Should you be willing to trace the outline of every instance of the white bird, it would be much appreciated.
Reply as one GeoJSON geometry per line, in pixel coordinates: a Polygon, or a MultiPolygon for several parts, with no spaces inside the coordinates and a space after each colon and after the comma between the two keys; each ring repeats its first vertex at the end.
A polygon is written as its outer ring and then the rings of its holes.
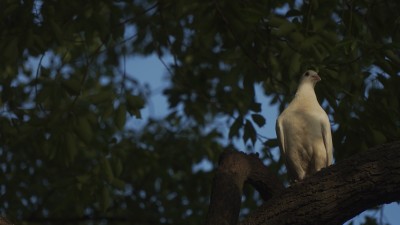
{"type": "Polygon", "coordinates": [[[333,148],[330,123],[327,115],[318,102],[314,89],[317,82],[322,80],[315,71],[309,70],[302,75],[295,97],[288,106],[277,119],[276,130],[282,157],[284,158],[289,178],[294,182],[303,180],[307,176],[313,174],[323,168],[332,164],[333,156],[333,148]]]}

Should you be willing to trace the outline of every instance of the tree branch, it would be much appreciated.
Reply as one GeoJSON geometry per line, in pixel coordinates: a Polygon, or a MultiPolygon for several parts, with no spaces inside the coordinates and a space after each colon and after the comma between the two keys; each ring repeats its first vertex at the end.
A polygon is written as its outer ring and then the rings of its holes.
{"type": "Polygon", "coordinates": [[[268,171],[266,166],[261,161],[258,157],[258,155],[247,155],[243,153],[226,150],[221,156],[219,162],[219,166],[214,177],[210,203],[206,224],[231,225],[237,225],[240,208],[242,191],[244,183],[247,182],[253,186],[260,194],[263,199],[267,200],[284,189],[283,185],[274,174],[268,171]]]}
{"type": "Polygon", "coordinates": [[[265,224],[265,220],[270,224],[341,224],[364,211],[378,205],[400,200],[400,142],[393,142],[372,149],[364,153],[359,154],[327,168],[310,177],[302,182],[294,185],[288,188],[280,195],[272,199],[243,221],[242,225],[246,225],[265,224]]]}
{"type": "MultiPolygon", "coordinates": [[[[332,225],[341,224],[364,211],[375,206],[396,201],[400,201],[400,142],[393,142],[371,149],[368,151],[354,156],[322,170],[314,175],[281,191],[275,192],[267,202],[249,215],[240,225],[283,224],[323,224],[332,225]]],[[[235,182],[241,182],[236,187],[241,187],[246,179],[236,174],[246,175],[248,179],[255,171],[250,170],[251,166],[244,167],[244,172],[226,173],[228,177],[234,178],[235,182]]],[[[216,184],[214,184],[207,224],[230,224],[228,223],[210,223],[209,217],[217,215],[223,216],[228,214],[210,213],[213,208],[213,201],[218,199],[215,195],[214,191],[216,184]]],[[[227,195],[232,194],[219,189],[218,194],[224,196],[225,199],[234,199],[227,195]]],[[[222,176],[219,167],[215,179],[222,176]]],[[[237,220],[239,211],[236,209],[235,214],[237,220]]],[[[220,221],[227,221],[220,218],[220,221]]],[[[220,163],[220,167],[225,165],[220,163]]],[[[263,185],[268,185],[262,181],[263,185]]],[[[229,210],[226,206],[224,210],[229,210]]],[[[231,217],[229,221],[234,221],[231,217]]]]}

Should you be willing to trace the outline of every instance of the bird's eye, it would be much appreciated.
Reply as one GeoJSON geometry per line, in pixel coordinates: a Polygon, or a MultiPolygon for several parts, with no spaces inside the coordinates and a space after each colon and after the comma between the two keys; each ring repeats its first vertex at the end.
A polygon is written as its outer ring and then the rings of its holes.
{"type": "Polygon", "coordinates": [[[309,72],[307,72],[306,71],[305,76],[309,76],[309,72]]]}

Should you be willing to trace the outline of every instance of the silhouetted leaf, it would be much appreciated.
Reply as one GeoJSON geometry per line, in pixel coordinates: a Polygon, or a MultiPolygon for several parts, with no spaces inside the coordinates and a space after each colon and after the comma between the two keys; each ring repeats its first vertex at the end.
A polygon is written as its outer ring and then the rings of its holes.
{"type": "Polygon", "coordinates": [[[229,130],[229,138],[231,138],[239,136],[239,131],[241,127],[242,129],[243,123],[243,119],[240,115],[238,118],[236,118],[234,122],[231,126],[229,130]]]}
{"type": "Polygon", "coordinates": [[[250,139],[251,140],[254,145],[257,139],[257,134],[252,124],[249,120],[246,120],[245,126],[244,129],[243,139],[245,143],[250,139]]]}
{"type": "Polygon", "coordinates": [[[265,118],[262,115],[258,114],[252,114],[251,116],[253,121],[260,127],[264,126],[266,122],[265,118]]]}

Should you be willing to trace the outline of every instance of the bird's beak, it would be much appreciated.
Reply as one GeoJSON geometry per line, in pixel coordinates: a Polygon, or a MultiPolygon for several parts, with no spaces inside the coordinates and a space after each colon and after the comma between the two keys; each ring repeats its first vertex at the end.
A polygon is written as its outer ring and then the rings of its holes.
{"type": "Polygon", "coordinates": [[[318,74],[314,74],[316,75],[313,75],[313,79],[317,81],[320,81],[321,79],[319,75],[318,74]]]}

